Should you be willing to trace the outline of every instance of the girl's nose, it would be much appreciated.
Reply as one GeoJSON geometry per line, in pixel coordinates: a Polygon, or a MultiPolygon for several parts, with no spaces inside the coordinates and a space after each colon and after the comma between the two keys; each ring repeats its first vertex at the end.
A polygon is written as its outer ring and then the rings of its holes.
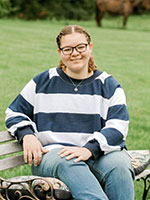
{"type": "Polygon", "coordinates": [[[71,55],[78,55],[80,53],[75,49],[77,48],[74,48],[71,55]]]}

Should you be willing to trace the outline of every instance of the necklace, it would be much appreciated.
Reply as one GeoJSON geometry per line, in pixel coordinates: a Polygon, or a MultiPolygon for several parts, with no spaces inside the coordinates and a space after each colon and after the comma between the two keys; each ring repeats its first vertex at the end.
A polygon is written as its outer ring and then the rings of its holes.
{"type": "Polygon", "coordinates": [[[84,80],[83,78],[77,85],[76,85],[71,78],[72,77],[67,76],[69,77],[69,79],[73,85],[74,87],[74,91],[77,92],[78,92],[78,88],[84,80]]]}

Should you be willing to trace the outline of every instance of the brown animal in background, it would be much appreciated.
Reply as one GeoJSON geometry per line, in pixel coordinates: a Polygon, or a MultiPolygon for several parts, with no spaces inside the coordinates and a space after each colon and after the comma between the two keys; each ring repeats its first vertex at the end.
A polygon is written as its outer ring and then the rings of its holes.
{"type": "Polygon", "coordinates": [[[133,8],[137,7],[144,8],[146,10],[150,10],[150,0],[130,0],[133,8]]]}
{"type": "Polygon", "coordinates": [[[130,0],[132,4],[133,8],[133,11],[139,11],[142,10],[140,11],[145,10],[150,10],[150,0],[130,0]]]}
{"type": "Polygon", "coordinates": [[[102,26],[101,21],[105,13],[106,12],[114,14],[123,15],[123,27],[125,27],[127,22],[127,20],[129,16],[133,12],[133,8],[139,5],[140,5],[146,9],[146,10],[150,10],[150,3],[145,0],[96,0],[96,21],[98,26],[100,27],[102,26]]]}

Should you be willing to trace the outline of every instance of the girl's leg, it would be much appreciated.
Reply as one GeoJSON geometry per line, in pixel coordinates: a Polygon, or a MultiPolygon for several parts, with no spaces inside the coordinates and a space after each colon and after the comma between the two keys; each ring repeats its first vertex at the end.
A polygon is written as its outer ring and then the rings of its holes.
{"type": "Polygon", "coordinates": [[[103,191],[98,181],[94,175],[93,175],[88,166],[85,162],[81,162],[75,163],[74,164],[73,159],[68,161],[64,158],[62,158],[57,154],[60,149],[54,149],[44,155],[42,161],[39,166],[36,167],[32,166],[32,173],[35,175],[49,177],[54,177],[59,179],[65,183],[71,191],[72,195],[75,200],[108,200],[107,196],[106,195],[103,191]]]}
{"type": "Polygon", "coordinates": [[[87,162],[91,170],[96,177],[99,181],[104,189],[105,193],[106,193],[109,200],[134,200],[134,183],[133,185],[134,174],[130,159],[126,151],[124,150],[122,151],[117,151],[109,153],[103,156],[95,161],[92,161],[91,159],[87,162]]]}

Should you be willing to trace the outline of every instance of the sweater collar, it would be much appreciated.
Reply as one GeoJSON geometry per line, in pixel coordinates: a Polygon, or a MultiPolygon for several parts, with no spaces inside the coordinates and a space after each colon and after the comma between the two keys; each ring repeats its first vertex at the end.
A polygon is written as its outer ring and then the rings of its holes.
{"type": "Polygon", "coordinates": [[[62,69],[57,67],[57,69],[56,67],[57,72],[61,78],[69,83],[70,83],[70,79],[71,78],[73,80],[74,83],[77,84],[83,80],[84,80],[82,84],[83,85],[91,82],[102,73],[101,71],[97,70],[95,71],[93,75],[85,79],[75,79],[68,76],[62,69]]]}

